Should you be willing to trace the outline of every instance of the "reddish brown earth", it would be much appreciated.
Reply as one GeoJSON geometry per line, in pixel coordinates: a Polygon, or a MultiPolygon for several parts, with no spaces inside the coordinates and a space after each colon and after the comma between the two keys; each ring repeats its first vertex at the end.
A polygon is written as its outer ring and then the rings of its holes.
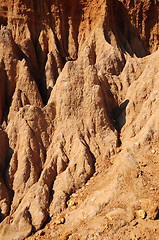
{"type": "Polygon", "coordinates": [[[0,11],[0,152],[0,239],[9,240],[35,239],[104,240],[159,240],[159,108],[159,4],[158,0],[109,0],[41,0],[35,1],[23,0],[1,0],[0,11]]]}

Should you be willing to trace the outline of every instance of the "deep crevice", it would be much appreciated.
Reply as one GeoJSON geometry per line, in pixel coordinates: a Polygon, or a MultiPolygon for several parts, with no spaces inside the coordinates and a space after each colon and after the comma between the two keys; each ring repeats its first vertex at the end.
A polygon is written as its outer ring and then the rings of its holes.
{"type": "Polygon", "coordinates": [[[116,147],[120,147],[122,143],[120,136],[121,132],[121,130],[125,124],[126,122],[126,108],[129,102],[129,101],[127,98],[124,102],[115,108],[113,108],[111,113],[110,116],[111,121],[113,125],[117,132],[117,140],[116,147]]]}
{"type": "Polygon", "coordinates": [[[138,57],[143,57],[147,55],[146,51],[145,51],[143,39],[141,39],[139,31],[131,22],[131,19],[129,15],[128,11],[122,2],[116,0],[114,7],[115,27],[116,27],[114,31],[115,34],[120,46],[122,50],[122,52],[128,52],[132,57],[134,54],[138,57]]]}
{"type": "Polygon", "coordinates": [[[157,214],[154,220],[159,220],[159,209],[157,213],[157,214]]]}
{"type": "MultiPolygon", "coordinates": [[[[40,228],[40,229],[44,229],[47,224],[50,223],[51,219],[52,218],[48,215],[50,214],[48,214],[47,218],[43,224],[40,228]]],[[[36,231],[35,229],[35,231],[34,234],[36,231]]],[[[45,233],[44,232],[44,234],[45,234],[45,233]]]]}
{"type": "MultiPolygon", "coordinates": [[[[83,141],[81,141],[82,143],[86,148],[91,156],[92,162],[92,166],[93,170],[92,168],[93,172],[92,175],[90,177],[94,174],[96,170],[95,167],[96,159],[94,155],[90,149],[90,148],[85,139],[84,138],[83,136],[81,140],[83,141]]],[[[89,179],[88,177],[87,181],[89,179]]]]}
{"type": "MultiPolygon", "coordinates": [[[[4,26],[8,26],[7,25],[8,20],[7,17],[0,16],[0,28],[4,26]]],[[[7,15],[7,14],[6,13],[6,15],[7,15]]]]}

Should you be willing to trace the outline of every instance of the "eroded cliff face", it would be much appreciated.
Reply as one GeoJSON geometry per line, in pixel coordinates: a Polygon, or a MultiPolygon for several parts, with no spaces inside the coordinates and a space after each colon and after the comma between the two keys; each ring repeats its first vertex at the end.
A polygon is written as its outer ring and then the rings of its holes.
{"type": "MultiPolygon", "coordinates": [[[[101,189],[103,199],[107,196],[108,200],[100,200],[100,196],[95,193],[95,215],[101,212],[101,205],[104,210],[108,203],[114,204],[115,199],[121,195],[121,189],[129,171],[138,172],[138,161],[128,153],[128,147],[137,156],[138,151],[144,149],[150,150],[159,141],[158,118],[158,80],[159,74],[158,67],[159,53],[158,49],[159,43],[159,1],[138,1],[126,0],[102,1],[84,1],[80,0],[58,1],[53,0],[37,1],[8,0],[1,3],[0,10],[0,118],[1,125],[0,136],[0,221],[0,236],[4,239],[23,239],[35,231],[39,230],[48,220],[68,210],[68,199],[94,175],[103,173],[103,169],[107,169],[106,180],[101,189]],[[108,182],[112,184],[110,191],[108,182]],[[119,176],[123,179],[118,182],[119,176]]],[[[80,222],[89,219],[91,207],[89,196],[81,207],[73,212],[65,223],[69,226],[73,221],[76,227],[80,222]],[[81,209],[85,209],[85,217],[80,215],[81,209]],[[72,220],[78,216],[76,221],[72,220]]],[[[125,185],[124,200],[133,199],[133,204],[137,207],[138,197],[137,190],[130,189],[134,174],[125,185]]],[[[134,217],[127,216],[127,223],[134,217]]],[[[138,190],[144,186],[141,180],[138,190]]]]}

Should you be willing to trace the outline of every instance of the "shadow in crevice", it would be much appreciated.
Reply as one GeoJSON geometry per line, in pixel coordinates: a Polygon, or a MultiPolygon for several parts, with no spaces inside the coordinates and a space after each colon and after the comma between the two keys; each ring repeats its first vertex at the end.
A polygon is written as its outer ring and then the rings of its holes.
{"type": "Polygon", "coordinates": [[[117,1],[115,10],[117,35],[118,35],[120,45],[122,50],[128,52],[132,57],[134,54],[138,57],[142,57],[146,56],[146,52],[145,50],[143,41],[140,36],[139,29],[135,28],[136,27],[132,25],[130,16],[129,16],[127,8],[124,5],[124,4],[118,1],[117,1]]]}
{"type": "Polygon", "coordinates": [[[111,115],[110,117],[114,127],[116,129],[117,133],[117,147],[121,146],[122,143],[120,137],[121,130],[125,124],[126,122],[126,108],[129,102],[129,101],[127,98],[123,103],[119,104],[121,105],[117,107],[112,110],[111,115]]]}
{"type": "Polygon", "coordinates": [[[1,153],[0,169],[0,173],[1,197],[4,198],[5,204],[7,205],[7,209],[5,209],[5,213],[1,211],[3,209],[0,209],[0,223],[1,222],[10,214],[11,208],[11,204],[14,196],[14,192],[11,186],[10,185],[10,179],[7,174],[7,172],[10,166],[10,161],[12,157],[13,153],[13,149],[9,146],[9,139],[7,134],[4,130],[3,132],[5,135],[5,139],[2,138],[1,147],[2,149],[3,147],[3,156],[1,153]]]}
{"type": "Polygon", "coordinates": [[[122,127],[125,125],[126,121],[126,108],[129,102],[128,98],[127,100],[126,100],[121,104],[120,105],[120,106],[113,109],[111,114],[111,118],[113,122],[113,125],[117,131],[121,131],[122,127]]]}
{"type": "Polygon", "coordinates": [[[91,173],[89,177],[88,175],[88,179],[87,177],[86,181],[90,179],[89,178],[95,173],[96,169],[95,168],[96,159],[93,153],[90,148],[90,147],[84,138],[85,137],[81,137],[81,142],[86,148],[88,152],[91,157],[91,161],[89,163],[92,168],[92,173],[91,173]]]}
{"type": "Polygon", "coordinates": [[[125,124],[126,122],[126,108],[129,102],[128,98],[127,100],[126,100],[119,106],[118,113],[117,122],[119,131],[121,131],[121,130],[125,124]]]}
{"type": "MultiPolygon", "coordinates": [[[[143,57],[149,54],[150,54],[149,47],[149,43],[148,43],[150,36],[150,31],[152,26],[156,23],[154,19],[153,23],[152,23],[149,28],[146,28],[146,36],[149,38],[143,38],[141,33],[142,33],[144,29],[142,29],[143,19],[143,4],[145,3],[140,3],[139,7],[139,11],[135,14],[138,14],[131,17],[129,9],[120,1],[116,0],[111,3],[110,2],[110,6],[112,13],[109,20],[109,24],[107,23],[105,24],[104,29],[105,38],[108,43],[113,45],[115,43],[114,38],[115,36],[116,42],[116,43],[123,53],[129,53],[131,57],[132,56],[136,55],[138,57],[143,57]]],[[[154,4],[152,10],[156,16],[155,8],[154,4]]],[[[149,17],[149,23],[152,18],[149,17]]]]}
{"type": "Polygon", "coordinates": [[[154,220],[159,220],[159,209],[157,213],[157,214],[154,220]]]}
{"type": "Polygon", "coordinates": [[[119,40],[120,45],[122,50],[128,52],[132,57],[134,54],[138,57],[143,57],[147,55],[146,51],[144,47],[144,43],[140,36],[139,29],[135,28],[136,27],[132,25],[130,16],[129,16],[127,8],[124,5],[124,4],[118,1],[117,0],[115,12],[116,20],[116,25],[117,33],[119,40]]]}
{"type": "MultiPolygon", "coordinates": [[[[50,26],[54,34],[56,45],[63,63],[64,66],[67,61],[74,61],[78,58],[78,54],[79,42],[78,44],[79,27],[81,22],[82,16],[82,5],[80,1],[76,0],[75,0],[73,5],[72,1],[68,0],[69,1],[62,1],[62,4],[57,2],[56,6],[59,10],[56,17],[60,18],[59,19],[59,24],[57,28],[57,26],[56,19],[53,12],[53,15],[50,15],[50,26]],[[71,45],[70,42],[70,38],[71,40],[71,45]]],[[[50,8],[51,10],[51,5],[50,8]]]]}
{"type": "Polygon", "coordinates": [[[44,4],[40,1],[34,3],[34,13],[40,17],[36,19],[36,23],[33,28],[33,26],[29,26],[29,28],[34,40],[33,41],[37,63],[38,69],[38,74],[34,77],[42,99],[44,105],[46,105],[50,96],[52,90],[54,86],[59,75],[58,69],[62,70],[65,65],[67,61],[75,61],[78,57],[78,41],[79,27],[82,17],[82,8],[81,3],[77,0],[73,6],[70,0],[61,2],[56,1],[55,6],[60,10],[57,12],[52,11],[52,5],[48,2],[45,6],[49,15],[49,17],[45,17],[45,15],[40,13],[43,11],[44,4]],[[49,48],[48,36],[46,34],[47,30],[43,23],[45,20],[52,31],[52,34],[54,38],[54,42],[58,57],[58,59],[54,55],[49,48]],[[50,83],[49,87],[47,81],[46,71],[51,71],[50,83]],[[43,30],[43,34],[41,37],[44,47],[39,41],[39,37],[43,30]],[[57,27],[56,18],[57,16],[59,20],[59,24],[57,27]],[[47,60],[50,53],[52,54],[51,59],[47,60]],[[52,63],[49,65],[46,63],[52,63]],[[58,66],[60,63],[60,67],[58,66]],[[51,83],[51,79],[53,80],[51,83]]]}

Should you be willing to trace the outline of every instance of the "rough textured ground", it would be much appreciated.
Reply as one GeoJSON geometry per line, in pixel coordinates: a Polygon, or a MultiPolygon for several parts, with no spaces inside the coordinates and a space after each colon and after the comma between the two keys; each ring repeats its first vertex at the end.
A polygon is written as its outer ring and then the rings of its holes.
{"type": "Polygon", "coordinates": [[[41,0],[37,1],[21,0],[1,0],[0,11],[0,171],[0,239],[7,240],[35,239],[104,240],[118,240],[136,239],[159,240],[159,179],[158,175],[159,167],[159,109],[159,48],[159,4],[157,0],[152,1],[116,0],[111,1],[95,0],[41,0]]]}

